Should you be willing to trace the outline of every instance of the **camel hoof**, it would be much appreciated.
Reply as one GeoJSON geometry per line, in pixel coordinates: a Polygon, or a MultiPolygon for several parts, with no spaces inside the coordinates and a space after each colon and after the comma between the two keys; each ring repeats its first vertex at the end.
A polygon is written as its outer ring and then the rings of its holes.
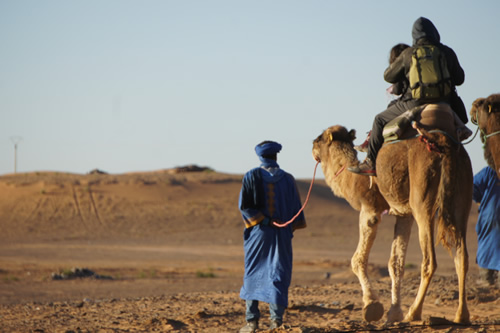
{"type": "Polygon", "coordinates": [[[369,304],[363,308],[363,315],[364,319],[368,322],[377,321],[381,319],[384,313],[384,309],[382,304],[379,302],[374,302],[369,304]]]}
{"type": "Polygon", "coordinates": [[[471,324],[470,319],[470,315],[466,305],[457,310],[455,317],[454,322],[457,323],[465,325],[469,325],[471,324]]]}
{"type": "Polygon", "coordinates": [[[393,305],[388,312],[387,317],[387,323],[401,322],[403,320],[404,316],[403,312],[400,306],[393,305]]]}
{"type": "Polygon", "coordinates": [[[408,313],[403,320],[403,322],[410,322],[417,321],[421,321],[422,319],[421,315],[414,315],[416,314],[411,315],[408,313]]]}
{"type": "Polygon", "coordinates": [[[465,316],[467,317],[456,317],[454,320],[454,322],[462,325],[471,325],[471,320],[470,322],[469,316],[465,316]]]}

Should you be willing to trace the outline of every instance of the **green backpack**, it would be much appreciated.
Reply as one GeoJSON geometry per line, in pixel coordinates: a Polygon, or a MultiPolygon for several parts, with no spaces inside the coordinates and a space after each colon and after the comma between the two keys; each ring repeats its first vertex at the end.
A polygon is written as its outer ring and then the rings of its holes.
{"type": "Polygon", "coordinates": [[[447,66],[445,56],[437,46],[433,45],[424,45],[422,46],[414,47],[412,58],[412,63],[409,72],[409,77],[410,87],[413,99],[438,99],[447,96],[451,91],[451,81],[449,72],[447,66]]]}

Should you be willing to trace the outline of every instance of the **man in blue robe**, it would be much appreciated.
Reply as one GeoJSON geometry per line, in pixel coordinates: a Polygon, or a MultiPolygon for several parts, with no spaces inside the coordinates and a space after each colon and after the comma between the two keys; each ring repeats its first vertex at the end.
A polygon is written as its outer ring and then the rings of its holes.
{"type": "Polygon", "coordinates": [[[239,333],[255,332],[260,318],[259,301],[269,303],[271,324],[270,329],[281,326],[284,312],[288,304],[288,290],[291,280],[293,256],[292,251],[292,240],[294,230],[307,227],[303,213],[299,214],[294,222],[285,227],[281,228],[274,226],[273,222],[286,222],[293,218],[301,208],[301,201],[294,177],[280,168],[277,162],[277,154],[282,148],[281,144],[271,141],[264,141],[256,146],[255,150],[262,163],[260,167],[253,169],[246,173],[243,179],[239,200],[239,208],[245,224],[244,237],[245,268],[244,281],[239,296],[246,301],[246,324],[239,333]]]}
{"type": "Polygon", "coordinates": [[[488,166],[479,171],[474,177],[474,188],[473,199],[480,204],[478,219],[476,226],[476,231],[478,239],[478,247],[476,260],[480,268],[480,272],[481,278],[485,280],[491,285],[496,285],[500,288],[500,279],[499,275],[500,267],[500,180],[492,167],[488,166]]]}

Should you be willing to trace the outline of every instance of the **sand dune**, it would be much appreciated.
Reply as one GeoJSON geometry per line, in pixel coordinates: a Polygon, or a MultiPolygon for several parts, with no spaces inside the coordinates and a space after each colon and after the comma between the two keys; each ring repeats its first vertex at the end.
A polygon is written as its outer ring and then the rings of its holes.
{"type": "MultiPolygon", "coordinates": [[[[244,322],[244,306],[238,295],[243,273],[242,224],[237,205],[242,176],[218,173],[208,170],[195,171],[175,169],[114,175],[97,173],[85,175],[56,172],[40,172],[5,175],[0,177],[0,331],[101,331],[120,332],[145,331],[216,332],[236,331],[244,322]],[[67,271],[74,267],[85,267],[111,279],[80,278],[64,280],[51,280],[52,273],[67,271]]],[[[297,231],[294,241],[294,273],[286,324],[280,331],[297,332],[327,332],[368,330],[431,331],[438,326],[434,321],[385,326],[383,320],[370,324],[363,322],[361,315],[361,292],[356,277],[350,272],[350,258],[356,247],[357,237],[357,214],[341,199],[335,197],[321,179],[315,184],[306,213],[309,228],[297,231]]],[[[468,243],[470,258],[470,273],[468,279],[469,301],[474,326],[456,327],[444,322],[437,323],[443,327],[466,332],[500,329],[499,292],[477,284],[477,268],[474,261],[476,246],[474,226],[477,215],[474,204],[469,223],[468,243]]],[[[424,316],[453,318],[456,305],[453,262],[442,246],[437,246],[437,253],[439,266],[424,307],[424,316]]],[[[379,288],[385,309],[390,305],[390,281],[386,268],[392,236],[393,217],[385,217],[380,225],[376,242],[370,257],[372,277],[379,288]]],[[[405,279],[405,307],[410,306],[419,280],[420,253],[414,229],[407,260],[408,267],[405,279]]],[[[309,180],[297,180],[303,199],[309,186],[309,180]]]]}

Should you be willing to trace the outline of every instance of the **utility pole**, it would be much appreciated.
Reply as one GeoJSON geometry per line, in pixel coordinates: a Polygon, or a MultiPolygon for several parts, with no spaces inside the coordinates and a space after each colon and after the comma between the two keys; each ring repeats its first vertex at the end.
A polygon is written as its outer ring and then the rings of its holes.
{"type": "Polygon", "coordinates": [[[10,138],[14,145],[14,173],[17,173],[17,148],[19,143],[23,140],[22,137],[18,136],[13,136],[10,138]]]}

